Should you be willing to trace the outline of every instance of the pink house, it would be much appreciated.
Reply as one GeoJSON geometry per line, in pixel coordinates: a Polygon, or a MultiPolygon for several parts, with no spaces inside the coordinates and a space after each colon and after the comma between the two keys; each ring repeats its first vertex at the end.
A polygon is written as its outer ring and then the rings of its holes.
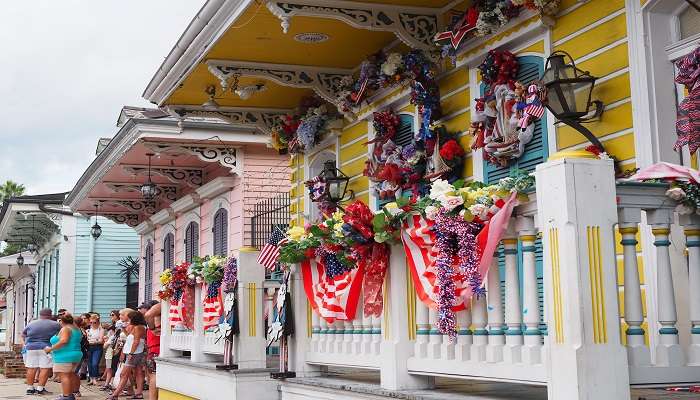
{"type": "MultiPolygon", "coordinates": [[[[141,237],[141,262],[139,300],[155,298],[159,287],[157,276],[163,269],[196,256],[237,254],[241,249],[253,245],[252,211],[255,205],[267,199],[279,198],[275,204],[284,204],[289,188],[288,159],[267,146],[269,138],[267,122],[283,110],[259,110],[231,109],[203,115],[182,110],[166,110],[123,107],[117,125],[119,130],[113,138],[101,140],[102,150],[80,179],[67,202],[73,210],[89,215],[94,213],[133,227],[141,237]],[[154,199],[146,199],[140,189],[150,180],[156,186],[154,199]]],[[[269,224],[257,228],[259,232],[271,229],[269,224]]]]}

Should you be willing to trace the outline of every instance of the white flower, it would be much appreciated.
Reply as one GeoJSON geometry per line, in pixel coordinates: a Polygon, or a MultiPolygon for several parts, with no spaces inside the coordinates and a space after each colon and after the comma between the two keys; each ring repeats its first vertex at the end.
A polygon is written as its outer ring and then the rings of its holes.
{"type": "Polygon", "coordinates": [[[426,218],[432,220],[434,220],[439,210],[437,207],[433,206],[427,206],[425,209],[426,218]]]}
{"type": "Polygon", "coordinates": [[[449,211],[450,211],[463,204],[464,202],[463,198],[460,196],[443,196],[443,197],[440,201],[442,207],[449,211]]]}
{"type": "Polygon", "coordinates": [[[442,201],[443,197],[455,194],[455,187],[445,180],[439,179],[432,183],[429,195],[430,198],[437,201],[442,201]]]}
{"type": "Polygon", "coordinates": [[[695,212],[695,208],[693,207],[688,206],[684,204],[678,204],[675,209],[675,211],[681,215],[687,215],[691,214],[695,212]]]}
{"type": "Polygon", "coordinates": [[[385,62],[382,64],[381,69],[383,74],[389,76],[394,75],[397,71],[402,62],[402,56],[398,53],[392,53],[388,55],[388,56],[385,62]]]}
{"type": "Polygon", "coordinates": [[[384,208],[391,216],[395,216],[399,214],[403,211],[400,207],[399,209],[397,202],[392,202],[387,204],[386,204],[384,208]]]}
{"type": "Polygon", "coordinates": [[[679,201],[685,199],[686,195],[686,194],[680,187],[677,187],[667,190],[665,194],[670,198],[676,201],[679,201]]]}
{"type": "Polygon", "coordinates": [[[480,219],[484,220],[488,217],[489,207],[483,204],[474,204],[468,208],[471,213],[475,216],[480,218],[480,219]]]}

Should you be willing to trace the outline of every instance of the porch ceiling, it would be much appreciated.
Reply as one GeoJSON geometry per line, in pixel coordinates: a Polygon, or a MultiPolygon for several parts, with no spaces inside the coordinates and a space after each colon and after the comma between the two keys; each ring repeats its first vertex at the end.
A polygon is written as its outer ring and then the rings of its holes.
{"type": "MultiPolygon", "coordinates": [[[[266,5],[275,2],[260,1],[251,3],[211,47],[200,61],[161,105],[201,105],[209,99],[205,91],[208,86],[214,85],[217,89],[216,101],[223,106],[233,106],[287,108],[295,107],[301,98],[312,93],[311,89],[304,89],[282,86],[264,78],[241,77],[240,87],[256,83],[265,83],[267,91],[254,94],[245,101],[229,91],[222,93],[219,80],[208,71],[206,61],[219,60],[350,69],[356,69],[366,57],[394,43],[400,43],[395,33],[385,30],[362,29],[351,25],[346,21],[321,16],[295,15],[289,19],[290,24],[287,33],[283,32],[280,18],[272,13],[266,5]],[[311,43],[301,42],[294,38],[301,33],[319,33],[329,36],[326,41],[311,43]]],[[[333,7],[360,6],[368,10],[374,7],[397,10],[402,10],[408,7],[420,7],[429,12],[434,13],[441,8],[454,6],[455,1],[445,0],[381,0],[359,1],[322,1],[303,0],[289,2],[333,7]]]]}

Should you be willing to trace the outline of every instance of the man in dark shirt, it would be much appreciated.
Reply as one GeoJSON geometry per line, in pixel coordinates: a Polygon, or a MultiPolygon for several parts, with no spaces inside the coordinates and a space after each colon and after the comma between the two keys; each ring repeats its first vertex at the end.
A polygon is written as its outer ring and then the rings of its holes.
{"type": "Polygon", "coordinates": [[[31,322],[24,328],[22,335],[26,352],[25,357],[25,366],[27,370],[26,378],[27,390],[27,394],[47,394],[45,387],[53,366],[53,363],[50,355],[44,352],[44,348],[50,346],[49,339],[60,331],[60,326],[58,322],[52,320],[52,309],[46,308],[39,311],[39,319],[31,322]],[[34,384],[37,368],[40,370],[38,384],[35,389],[34,384]]]}

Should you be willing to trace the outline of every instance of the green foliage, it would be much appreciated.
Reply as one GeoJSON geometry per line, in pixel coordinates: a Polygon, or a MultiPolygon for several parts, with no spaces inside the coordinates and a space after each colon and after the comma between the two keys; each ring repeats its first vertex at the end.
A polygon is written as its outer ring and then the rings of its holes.
{"type": "Polygon", "coordinates": [[[5,246],[5,247],[1,253],[0,251],[0,257],[2,257],[18,253],[21,251],[21,245],[14,243],[10,243],[5,246]]]}
{"type": "Polygon", "coordinates": [[[19,196],[23,195],[26,189],[24,185],[15,182],[10,180],[8,180],[0,186],[0,203],[1,203],[10,198],[19,196]]]}

